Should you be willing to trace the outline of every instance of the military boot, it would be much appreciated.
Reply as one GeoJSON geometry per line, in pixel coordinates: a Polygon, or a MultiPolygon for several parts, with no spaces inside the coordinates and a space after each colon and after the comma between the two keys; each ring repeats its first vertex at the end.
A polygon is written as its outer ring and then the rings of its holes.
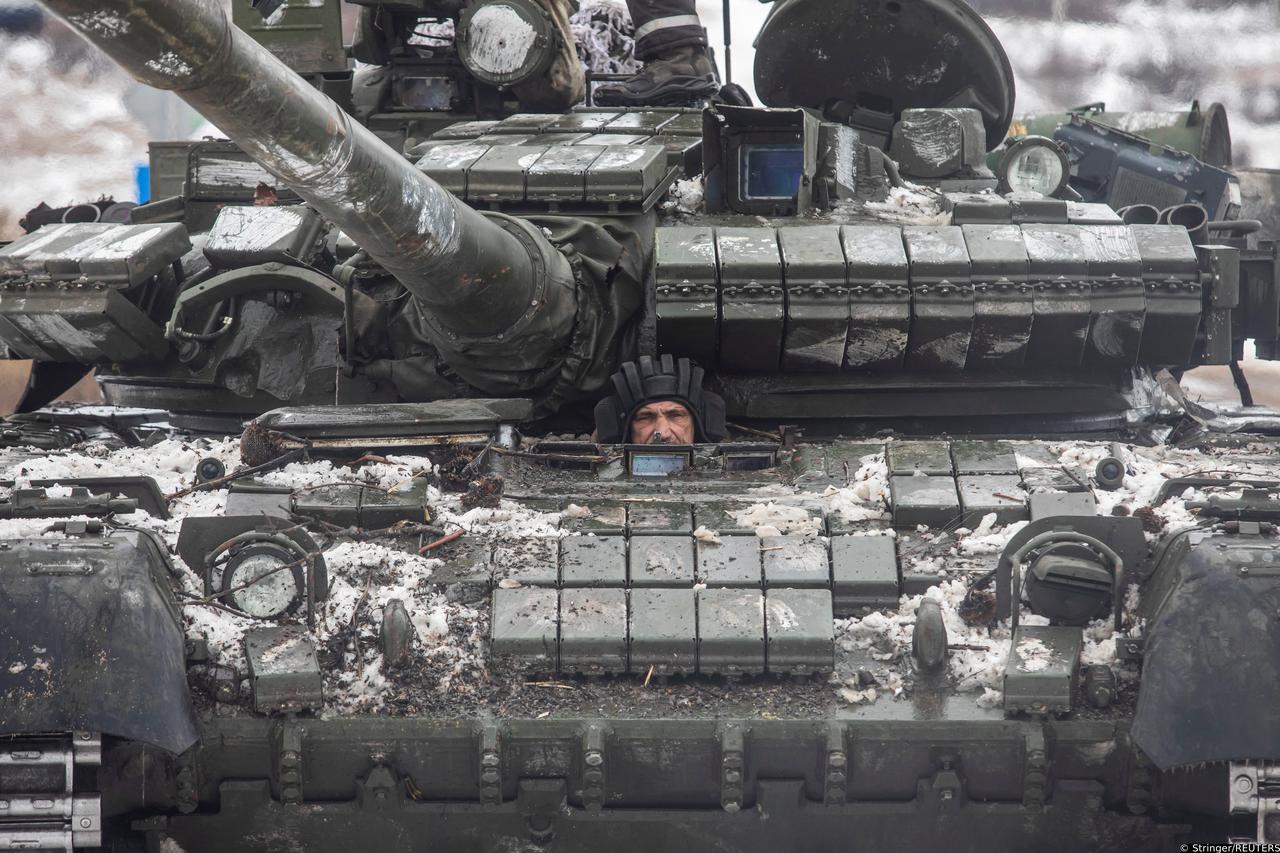
{"type": "Polygon", "coordinates": [[[629,79],[619,83],[602,85],[595,90],[595,104],[602,106],[679,106],[696,104],[714,93],[719,86],[716,67],[705,46],[696,45],[674,48],[668,53],[649,61],[641,72],[629,79]]]}

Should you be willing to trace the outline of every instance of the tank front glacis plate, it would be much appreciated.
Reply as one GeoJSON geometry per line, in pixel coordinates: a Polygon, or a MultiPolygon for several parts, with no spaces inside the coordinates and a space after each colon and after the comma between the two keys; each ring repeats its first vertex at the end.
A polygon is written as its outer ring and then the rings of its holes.
{"type": "MultiPolygon", "coordinates": [[[[1160,489],[1170,478],[1216,467],[1264,478],[1280,476],[1270,445],[1142,448],[1094,441],[960,440],[803,441],[774,449],[776,465],[757,470],[723,470],[767,442],[698,446],[686,471],[666,478],[630,477],[620,448],[524,439],[519,455],[493,453],[488,467],[503,478],[502,498],[470,508],[438,478],[468,454],[445,450],[367,461],[357,474],[327,462],[293,463],[258,480],[296,492],[310,512],[338,518],[321,505],[346,498],[332,483],[356,480],[394,495],[425,488],[432,525],[468,531],[456,540],[336,537],[323,548],[331,584],[309,631],[301,612],[281,620],[253,620],[198,602],[199,567],[178,566],[187,640],[200,656],[190,671],[201,739],[174,767],[194,766],[197,783],[167,795],[200,808],[190,817],[171,815],[160,831],[190,850],[252,846],[243,827],[268,825],[311,849],[334,849],[345,833],[378,834],[356,803],[389,796],[397,805],[398,843],[454,832],[528,839],[527,815],[546,809],[556,837],[612,839],[614,820],[579,827],[579,810],[627,808],[639,822],[618,846],[630,850],[665,820],[678,833],[720,832],[740,849],[758,849],[771,835],[751,818],[763,809],[822,838],[856,826],[869,837],[908,838],[902,807],[924,820],[959,807],[956,819],[1014,847],[1059,831],[1067,848],[1104,849],[1114,841],[1139,848],[1155,824],[1136,813],[1156,796],[1127,736],[1142,683],[1139,668],[1123,650],[1138,635],[1147,569],[1136,559],[1126,570],[1119,633],[1108,618],[1072,632],[1079,659],[1060,662],[1031,639],[1011,651],[1011,630],[983,578],[1012,539],[1039,522],[1036,497],[1086,498],[1089,520],[1146,525],[1153,548],[1196,524],[1203,487],[1160,489]],[[323,707],[294,717],[257,713],[251,691],[226,690],[218,671],[245,672],[243,637],[276,624],[292,624],[314,637],[323,707]],[[939,604],[950,650],[940,671],[926,673],[911,652],[918,610],[925,599],[939,604]],[[411,625],[407,656],[393,665],[384,658],[381,622],[396,600],[411,625]],[[1046,717],[1035,712],[1036,688],[1058,666],[1078,679],[1046,717]],[[1112,702],[1091,702],[1085,668],[1101,664],[1118,675],[1112,702]],[[1114,492],[1091,487],[1095,463],[1117,452],[1126,473],[1114,492]],[[1008,710],[1003,694],[1008,678],[1019,678],[1017,700],[1034,713],[1008,710]],[[929,503],[930,489],[905,488],[945,480],[951,497],[929,503]],[[470,823],[477,802],[489,804],[485,822],[470,823]],[[291,817],[280,809],[297,801],[309,808],[291,817]],[[527,756],[540,757],[534,784],[527,756]]],[[[162,491],[177,492],[197,454],[166,441],[152,449],[118,450],[99,461],[115,470],[156,475],[162,491]]],[[[132,519],[173,539],[184,517],[218,511],[221,489],[175,500],[172,520],[132,519]]],[[[53,479],[80,464],[75,454],[22,461],[24,475],[53,479]]],[[[126,785],[128,744],[105,759],[126,785]]],[[[234,467],[235,440],[205,449],[234,467]]],[[[1045,624],[1023,606],[1022,625],[1045,624]]]]}

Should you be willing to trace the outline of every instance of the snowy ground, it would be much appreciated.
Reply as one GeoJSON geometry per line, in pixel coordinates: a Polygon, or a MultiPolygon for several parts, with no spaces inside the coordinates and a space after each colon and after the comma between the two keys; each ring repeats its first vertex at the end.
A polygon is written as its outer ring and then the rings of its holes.
{"type": "MultiPolygon", "coordinates": [[[[417,540],[362,542],[321,534],[332,590],[321,608],[315,631],[319,646],[331,655],[325,679],[329,710],[409,712],[426,704],[472,700],[471,708],[483,708],[492,680],[487,658],[487,607],[484,601],[459,601],[430,580],[443,561],[416,555],[417,540]],[[393,598],[404,602],[417,633],[409,667],[386,672],[377,646],[382,606],[393,598]],[[407,681],[415,684],[414,704],[405,705],[407,681]]],[[[924,597],[939,601],[951,643],[963,646],[950,656],[949,677],[956,690],[972,693],[982,706],[995,706],[1008,652],[1008,628],[967,625],[959,608],[972,578],[991,567],[1007,542],[1025,523],[997,527],[989,516],[973,530],[919,530],[902,534],[899,549],[904,569],[937,573],[940,584],[923,596],[906,597],[896,609],[836,621],[839,665],[829,687],[829,701],[861,706],[910,694],[915,676],[909,647],[917,611],[924,597]],[[874,683],[858,677],[870,659],[874,683]]],[[[189,486],[197,460],[216,455],[232,470],[238,462],[238,440],[174,439],[143,449],[109,450],[94,444],[9,465],[0,474],[21,484],[32,479],[113,475],[151,475],[166,494],[189,486]]],[[[848,486],[813,492],[775,486],[746,497],[757,501],[738,518],[763,536],[786,532],[818,536],[816,507],[866,525],[866,535],[896,535],[886,527],[887,469],[882,454],[865,457],[848,486]]],[[[1220,460],[1216,453],[1161,447],[1126,447],[1122,456],[1129,472],[1120,490],[1097,493],[1100,513],[1145,513],[1166,478],[1214,469],[1274,477],[1280,469],[1268,445],[1236,449],[1220,460]]],[[[427,498],[433,523],[495,542],[561,536],[560,513],[541,512],[504,499],[498,509],[462,509],[458,496],[428,488],[427,498]]],[[[324,462],[298,463],[261,477],[264,483],[301,489],[334,482],[359,482],[394,492],[432,474],[432,461],[423,457],[394,457],[351,469],[324,462]]],[[[195,601],[203,592],[199,576],[179,562],[187,634],[208,639],[216,661],[243,671],[242,632],[256,622],[195,601]]],[[[217,489],[175,499],[170,520],[156,519],[141,511],[118,520],[156,530],[173,549],[183,517],[220,513],[228,493],[217,489]]],[[[1017,450],[1023,461],[1066,465],[1087,475],[1112,446],[1094,442],[1020,443],[1017,450]]],[[[1156,509],[1150,523],[1167,533],[1197,523],[1185,501],[1202,496],[1187,492],[1156,509]]],[[[1085,663],[1110,661],[1116,639],[1109,624],[1101,621],[1087,629],[1085,663]]],[[[0,521],[0,537],[47,535],[47,520],[0,521]]],[[[603,693],[638,690],[640,685],[624,683],[603,693]]],[[[700,537],[711,541],[717,532],[703,530],[700,537]]],[[[1126,601],[1131,616],[1136,599],[1126,601]]]]}

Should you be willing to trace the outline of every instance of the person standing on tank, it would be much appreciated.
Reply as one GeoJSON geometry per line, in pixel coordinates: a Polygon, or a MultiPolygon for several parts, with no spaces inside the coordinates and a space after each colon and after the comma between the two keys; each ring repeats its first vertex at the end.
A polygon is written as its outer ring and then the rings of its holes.
{"type": "Polygon", "coordinates": [[[645,63],[643,70],[629,79],[617,83],[603,84],[596,88],[594,102],[600,106],[681,106],[695,104],[711,96],[719,87],[717,69],[709,51],[706,31],[697,14],[695,0],[626,0],[635,29],[635,57],[645,63]]]}

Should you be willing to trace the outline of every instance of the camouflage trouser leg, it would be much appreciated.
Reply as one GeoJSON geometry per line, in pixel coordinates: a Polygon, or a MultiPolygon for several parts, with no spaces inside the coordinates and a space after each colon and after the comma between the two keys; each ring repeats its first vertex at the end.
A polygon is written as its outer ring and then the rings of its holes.
{"type": "Polygon", "coordinates": [[[635,27],[635,58],[646,61],[662,55],[675,48],[697,45],[707,45],[707,35],[697,15],[695,0],[628,0],[627,4],[635,27]]]}
{"type": "Polygon", "coordinates": [[[550,15],[560,36],[560,50],[543,78],[512,87],[523,109],[536,112],[559,112],[567,110],[585,98],[585,77],[569,22],[573,9],[570,0],[537,0],[550,15]]]}

